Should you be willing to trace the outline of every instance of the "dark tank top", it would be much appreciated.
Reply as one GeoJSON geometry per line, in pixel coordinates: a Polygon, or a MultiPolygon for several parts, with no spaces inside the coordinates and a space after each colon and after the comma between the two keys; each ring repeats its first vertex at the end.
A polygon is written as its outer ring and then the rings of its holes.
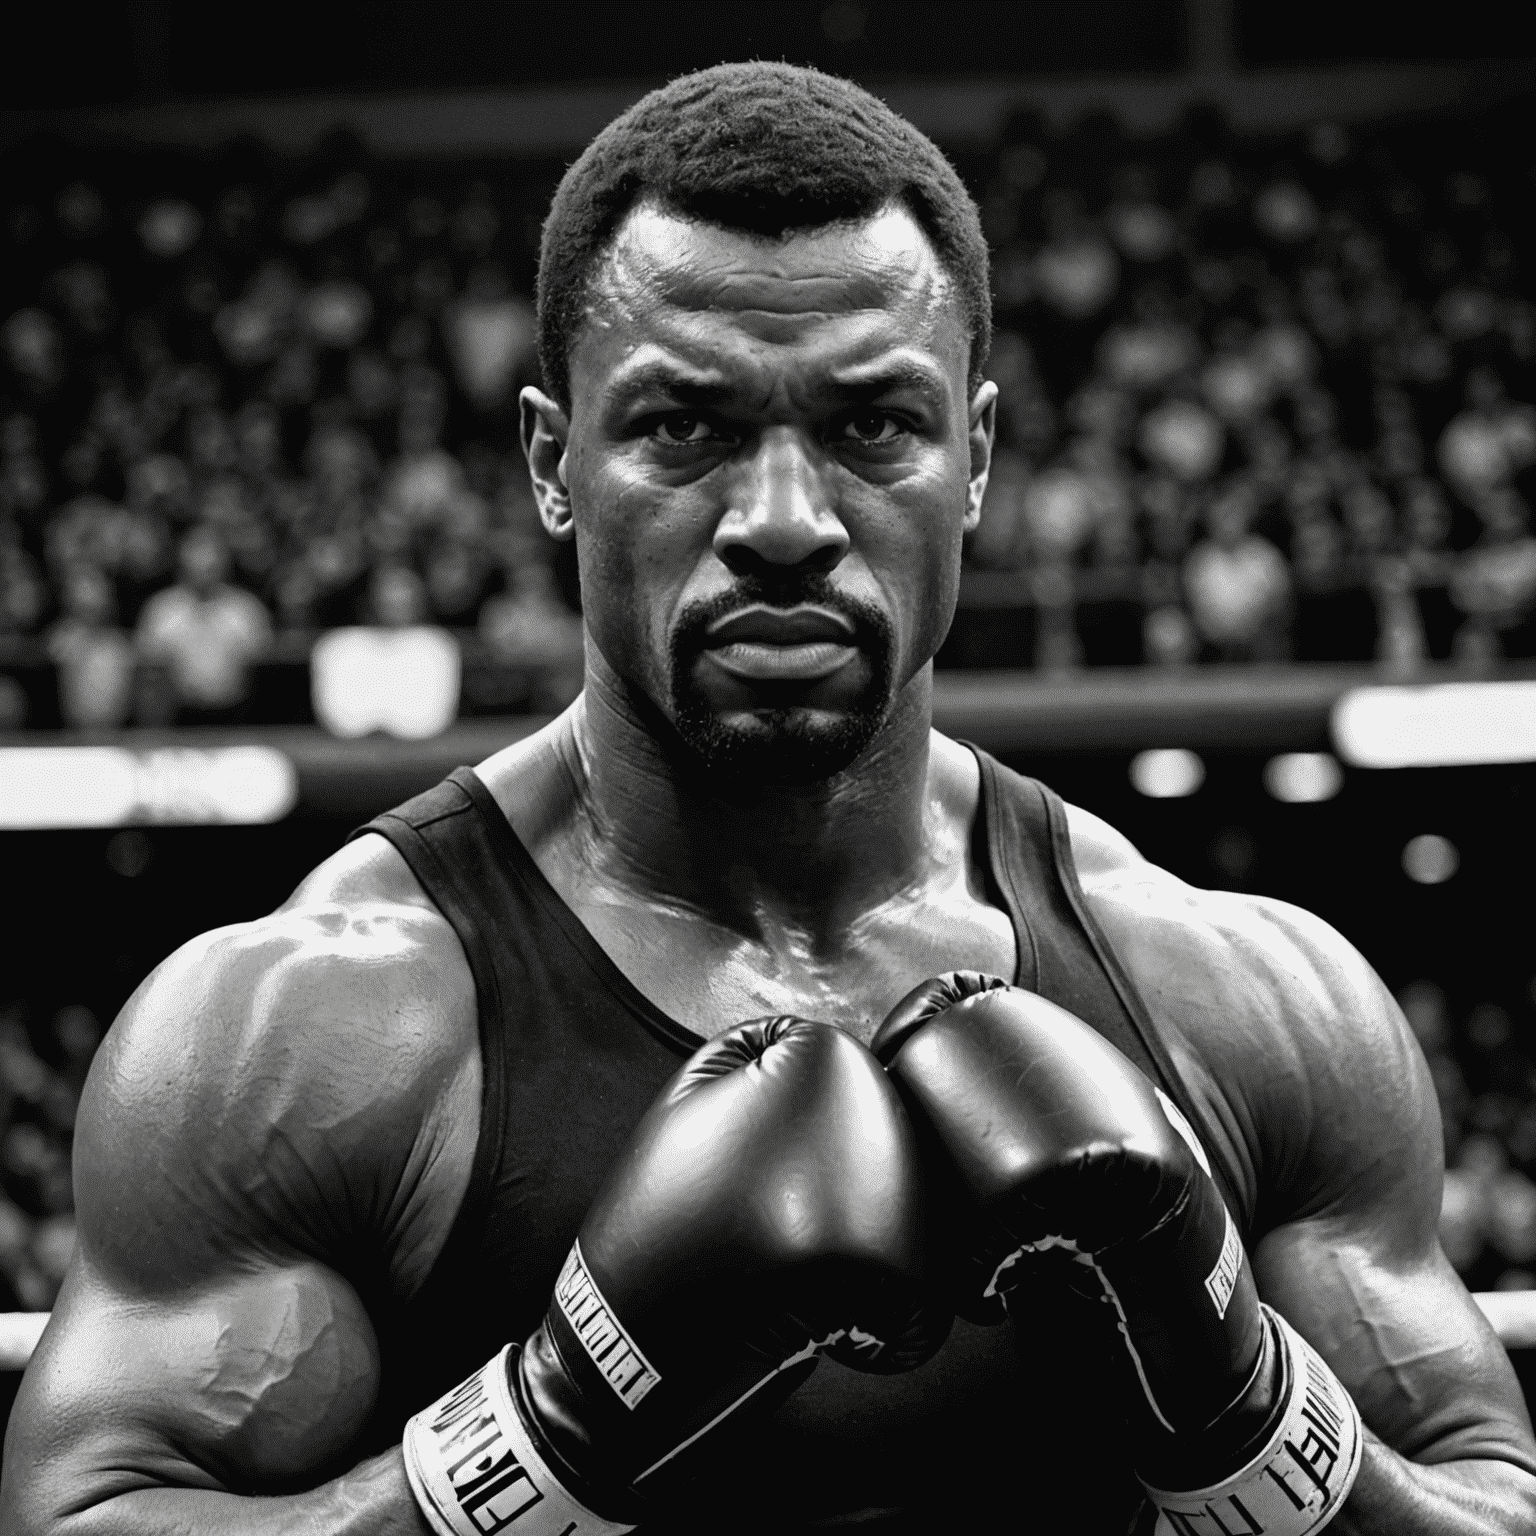
{"type": "MultiPolygon", "coordinates": [[[[653,1006],[623,975],[541,873],[487,789],[469,768],[362,828],[388,838],[459,936],[477,987],[484,1084],[480,1132],[469,1187],[449,1238],[423,1288],[403,1307],[367,1286],[381,1352],[382,1388],[370,1439],[380,1446],[397,1439],[404,1419],[478,1367],[508,1339],[523,1340],[542,1319],[558,1272],[600,1181],[648,1105],[703,1039],[653,1006]]],[[[696,1454],[679,1515],[647,1524],[654,1535],[855,1531],[885,1535],[1010,1530],[1122,1536],[1141,1500],[1122,1445],[1113,1364],[1086,1305],[1047,1285],[997,1328],[957,1322],[941,1352],[920,1370],[893,1377],[868,1376],[829,1362],[766,1420],[715,1432],[696,1454]]],[[[1082,898],[1062,804],[1052,791],[978,751],[982,790],[973,853],[988,876],[989,899],[1011,917],[1019,954],[1016,981],[1085,1019],[1170,1095],[1211,1148],[1213,1143],[1139,997],[1082,898]]],[[[1214,1171],[1236,1220],[1247,1216],[1227,1169],[1214,1171]]]]}

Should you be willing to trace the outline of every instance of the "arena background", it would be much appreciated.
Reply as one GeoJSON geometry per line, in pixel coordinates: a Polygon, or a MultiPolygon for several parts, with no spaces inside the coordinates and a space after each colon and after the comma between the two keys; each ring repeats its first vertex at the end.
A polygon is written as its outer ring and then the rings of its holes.
{"type": "Polygon", "coordinates": [[[976,741],[1122,828],[1146,854],[1196,884],[1267,893],[1314,909],[1359,945],[1400,998],[1432,1064],[1446,1124],[1445,1247],[1474,1290],[1536,1291],[1536,964],[1531,887],[1536,741],[1536,264],[1531,50],[1501,8],[1399,14],[1381,35],[1364,8],[1162,0],[892,6],[854,3],[527,7],[475,4],[268,7],[231,19],[180,0],[143,0],[109,10],[56,4],[10,24],[0,136],[7,249],[0,284],[0,1128],[0,1311],[47,1309],[73,1242],[68,1149],[76,1096],[99,1036],[148,969],[189,935],[264,912],[369,815],[530,730],[571,697],[580,668],[575,573],[533,520],[508,401],[535,375],[528,308],[541,210],[563,166],[605,120],[667,74],[729,58],[786,57],[856,76],[941,140],[982,203],[998,286],[1001,456],[938,681],[939,726],[976,741]],[[205,694],[155,598],[177,586],[177,548],[198,527],[223,549],[245,638],[205,694]]]}

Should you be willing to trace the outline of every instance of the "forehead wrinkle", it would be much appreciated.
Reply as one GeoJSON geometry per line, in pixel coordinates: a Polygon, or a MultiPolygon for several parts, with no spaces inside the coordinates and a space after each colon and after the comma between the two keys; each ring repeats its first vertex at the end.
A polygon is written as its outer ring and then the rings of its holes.
{"type": "Polygon", "coordinates": [[[919,258],[906,263],[890,259],[864,266],[839,265],[830,259],[823,268],[807,270],[764,270],[746,252],[736,262],[680,267],[660,274],[660,299],[672,307],[691,312],[717,312],[748,318],[799,320],[834,320],[866,313],[894,314],[915,307],[925,315],[933,313],[948,296],[948,284],[942,269],[925,271],[919,258]]]}
{"type": "Polygon", "coordinates": [[[806,318],[827,318],[889,308],[886,291],[875,274],[832,270],[804,272],[766,272],[743,263],[735,267],[693,272],[685,270],[671,274],[664,284],[665,302],[687,311],[719,311],[737,315],[806,318]]]}
{"type": "Polygon", "coordinates": [[[776,237],[729,229],[676,215],[652,203],[641,203],[625,217],[589,285],[588,304],[607,303],[624,319],[661,302],[677,309],[796,315],[842,315],[864,309],[895,310],[911,302],[930,314],[952,299],[955,286],[924,231],[907,209],[894,203],[868,218],[788,231],[776,237]]]}
{"type": "MultiPolygon", "coordinates": [[[[631,393],[667,381],[654,372],[643,382],[620,379],[643,354],[674,361],[689,392],[758,392],[764,365],[771,371],[798,351],[832,389],[859,389],[884,370],[880,355],[905,342],[904,351],[949,351],[940,339],[945,318],[955,318],[957,288],[914,218],[899,204],[870,219],[767,238],[728,230],[641,205],[626,219],[589,285],[584,327],[604,351],[619,346],[603,394],[631,393]],[[832,355],[814,356],[829,341],[832,355]]],[[[932,389],[944,367],[936,359],[928,379],[909,368],[898,381],[932,389]]]]}

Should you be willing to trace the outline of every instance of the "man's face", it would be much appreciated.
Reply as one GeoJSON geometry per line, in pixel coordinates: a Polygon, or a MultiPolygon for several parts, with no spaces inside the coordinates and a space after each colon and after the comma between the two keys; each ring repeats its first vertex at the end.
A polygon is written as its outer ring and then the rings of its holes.
{"type": "Polygon", "coordinates": [[[536,437],[540,419],[564,444],[556,473],[538,485],[547,520],[576,534],[588,632],[609,668],[660,713],[713,770],[774,782],[815,782],[849,765],[878,733],[900,691],[932,657],[949,625],[957,592],[961,536],[977,518],[991,440],[993,386],[967,399],[968,337],[959,300],[919,225],[895,207],[864,221],[764,240],[640,206],[625,222],[594,285],[592,306],[571,353],[569,426],[553,408],[525,404],[525,433],[536,437]]]}

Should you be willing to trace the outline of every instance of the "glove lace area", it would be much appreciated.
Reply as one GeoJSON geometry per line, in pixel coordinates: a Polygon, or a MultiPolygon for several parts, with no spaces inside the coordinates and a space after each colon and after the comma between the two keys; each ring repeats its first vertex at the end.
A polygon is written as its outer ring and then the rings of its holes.
{"type": "Polygon", "coordinates": [[[1326,1527],[1342,1507],[1358,1471],[1364,1442],[1359,1409],[1327,1364],[1281,1315],[1261,1303],[1279,1342],[1282,1362],[1281,1410],[1276,1416],[1276,1427],[1255,1456],[1240,1471],[1212,1486],[1184,1491],[1162,1490],[1142,1480],[1156,1515],[1153,1536],[1201,1536],[1221,1530],[1237,1536],[1307,1536],[1326,1527]]]}

